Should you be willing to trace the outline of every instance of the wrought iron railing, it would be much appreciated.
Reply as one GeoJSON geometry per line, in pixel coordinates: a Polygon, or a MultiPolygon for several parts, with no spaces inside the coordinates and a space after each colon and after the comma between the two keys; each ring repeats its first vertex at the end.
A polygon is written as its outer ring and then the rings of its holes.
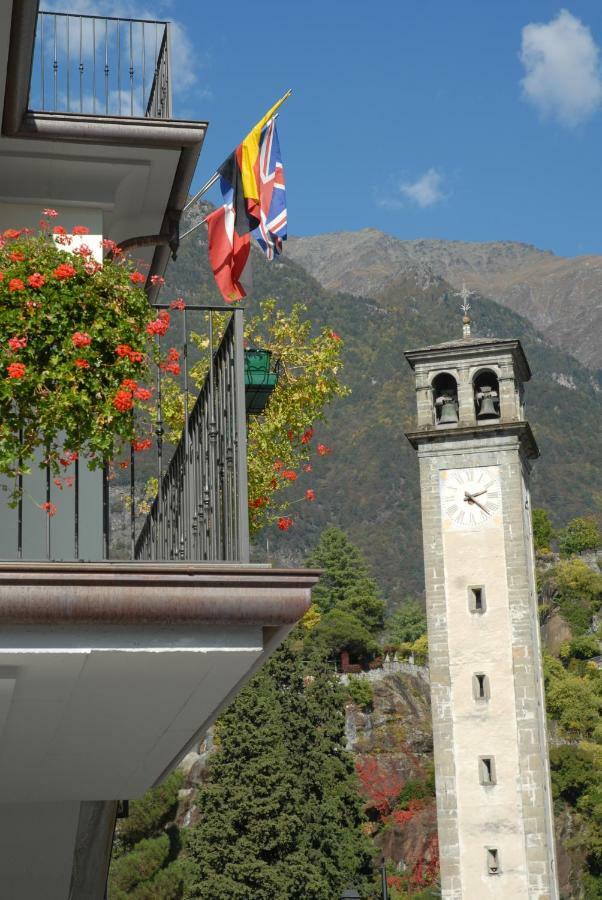
{"type": "MultiPolygon", "coordinates": [[[[169,338],[156,340],[179,349],[175,376],[185,424],[179,440],[172,435],[174,425],[166,407],[167,381],[160,365],[157,369],[154,410],[140,416],[139,425],[146,435],[147,452],[137,454],[135,445],[126,448],[102,469],[90,470],[85,460],[66,452],[57,477],[47,464],[32,465],[30,473],[18,476],[18,499],[14,506],[8,502],[15,485],[0,477],[0,559],[53,560],[57,561],[117,559],[243,562],[249,559],[243,310],[189,305],[173,314],[169,338]],[[205,372],[203,385],[194,404],[189,404],[190,389],[205,372]],[[151,504],[146,498],[150,484],[157,488],[151,504]],[[191,340],[191,322],[197,339],[191,340]]],[[[156,304],[157,311],[169,308],[164,304],[156,304]]],[[[158,347],[164,358],[166,346],[158,347]]]]}
{"type": "Polygon", "coordinates": [[[31,81],[29,106],[32,110],[126,117],[170,118],[171,114],[170,27],[168,22],[47,12],[41,11],[38,15],[31,81]]]}
{"type": "MultiPolygon", "coordinates": [[[[134,547],[135,559],[159,560],[176,559],[202,561],[246,561],[249,553],[246,457],[245,391],[242,310],[233,310],[219,346],[212,356],[204,384],[190,414],[186,407],[187,343],[184,348],[184,410],[185,424],[181,438],[164,475],[161,471],[162,447],[161,390],[158,384],[158,414],[157,423],[159,471],[158,492],[134,547]]],[[[132,524],[135,524],[135,473],[130,471],[132,524]]],[[[208,347],[214,347],[213,310],[208,311],[208,347]]]]}

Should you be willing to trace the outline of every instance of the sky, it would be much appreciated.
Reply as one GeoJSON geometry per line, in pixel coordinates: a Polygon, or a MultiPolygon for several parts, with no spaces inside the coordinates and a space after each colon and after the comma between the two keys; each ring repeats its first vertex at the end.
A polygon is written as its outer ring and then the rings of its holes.
{"type": "MultiPolygon", "coordinates": [[[[518,240],[568,256],[602,252],[601,196],[602,98],[602,2],[589,0],[561,5],[543,0],[386,0],[371,3],[354,0],[291,0],[266,6],[235,0],[226,4],[193,0],[71,0],[61,8],[106,14],[174,19],[175,113],[177,118],[204,119],[210,123],[194,186],[199,188],[260,117],[289,87],[294,91],[279,115],[278,128],[286,175],[290,234],[304,235],[372,227],[403,239],[436,238],[471,241],[518,240]]],[[[220,194],[215,190],[208,198],[217,202],[220,194]]]]}

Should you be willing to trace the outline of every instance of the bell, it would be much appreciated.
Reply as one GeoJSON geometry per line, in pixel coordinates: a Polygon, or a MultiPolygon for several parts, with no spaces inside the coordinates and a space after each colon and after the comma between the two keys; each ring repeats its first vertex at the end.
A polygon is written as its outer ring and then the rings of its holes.
{"type": "Polygon", "coordinates": [[[479,410],[477,414],[477,419],[484,419],[499,418],[499,413],[495,410],[494,398],[490,388],[482,388],[479,410]]]}
{"type": "Polygon", "coordinates": [[[459,419],[457,407],[456,403],[453,397],[449,396],[443,396],[442,398],[441,413],[437,424],[446,424],[457,423],[459,419]]]}

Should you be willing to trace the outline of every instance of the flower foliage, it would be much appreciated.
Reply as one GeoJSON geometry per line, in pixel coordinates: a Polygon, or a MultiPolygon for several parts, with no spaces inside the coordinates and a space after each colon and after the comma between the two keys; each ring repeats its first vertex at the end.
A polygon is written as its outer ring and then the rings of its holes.
{"type": "Polygon", "coordinates": [[[112,455],[115,441],[135,439],[132,416],[128,414],[134,405],[133,391],[124,386],[124,381],[136,384],[148,375],[149,351],[153,340],[146,331],[152,315],[145,292],[131,281],[131,267],[123,258],[97,263],[87,248],[81,247],[68,254],[71,237],[62,229],[49,237],[48,221],[42,220],[40,234],[10,229],[0,238],[0,474],[11,476],[27,471],[38,449],[56,472],[64,452],[77,451],[87,456],[91,467],[100,465],[103,459],[112,455]],[[132,352],[121,356],[117,348],[127,345],[132,352]]]}
{"type": "MultiPolygon", "coordinates": [[[[261,302],[258,312],[245,322],[245,345],[271,350],[273,359],[280,361],[280,375],[278,384],[263,415],[249,419],[247,436],[248,450],[249,510],[251,530],[254,534],[267,524],[276,524],[280,531],[290,531],[295,520],[289,513],[293,503],[312,503],[318,498],[311,486],[296,487],[296,482],[312,471],[311,458],[331,455],[333,449],[314,440],[314,425],[324,419],[326,407],[336,397],[345,396],[348,390],[339,382],[343,341],[327,327],[314,334],[311,320],[305,318],[306,308],[296,304],[289,313],[279,309],[275,300],[261,302]]],[[[162,411],[164,423],[168,426],[168,440],[178,441],[183,424],[183,395],[176,381],[166,377],[162,389],[162,411]]],[[[193,333],[191,337],[202,355],[201,360],[191,367],[190,374],[198,389],[202,386],[207,370],[208,337],[193,333]]],[[[221,317],[214,313],[215,347],[218,343],[231,314],[221,317]]],[[[166,363],[160,367],[169,374],[178,374],[179,362],[168,354],[166,363]]],[[[161,328],[159,319],[151,323],[151,330],[161,328]]]]}
{"type": "MultiPolygon", "coordinates": [[[[248,469],[251,530],[255,532],[289,510],[291,494],[298,476],[307,472],[313,457],[330,455],[332,448],[315,442],[314,429],[316,422],[324,419],[326,408],[337,397],[345,396],[347,390],[339,380],[343,342],[328,327],[314,334],[311,321],[305,317],[306,307],[296,304],[289,313],[277,308],[276,300],[267,300],[261,304],[259,312],[247,321],[245,335],[250,345],[272,350],[272,358],[280,361],[281,372],[278,383],[263,416],[251,419],[248,431],[248,469]],[[266,500],[260,505],[252,505],[259,497],[266,500]]],[[[302,502],[313,502],[316,498],[314,491],[304,486],[302,502]]]]}

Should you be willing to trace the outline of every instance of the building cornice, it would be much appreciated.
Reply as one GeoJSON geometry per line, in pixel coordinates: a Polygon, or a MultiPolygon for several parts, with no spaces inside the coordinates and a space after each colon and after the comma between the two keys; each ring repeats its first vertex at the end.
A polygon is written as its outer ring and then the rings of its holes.
{"type": "Polygon", "coordinates": [[[478,364],[480,359],[487,358],[493,353],[508,352],[516,359],[517,369],[524,381],[530,380],[532,374],[520,340],[508,339],[468,338],[463,340],[453,341],[429,347],[413,349],[403,352],[413,371],[420,362],[426,365],[431,364],[435,367],[458,360],[470,364],[478,364]]]}
{"type": "Polygon", "coordinates": [[[291,626],[309,609],[312,588],[320,578],[319,570],[291,570],[249,565],[207,565],[184,563],[99,563],[1,562],[0,567],[0,625],[123,625],[168,624],[291,626]]]}
{"type": "Polygon", "coordinates": [[[524,421],[510,422],[497,422],[483,423],[475,425],[459,425],[451,427],[441,427],[429,426],[417,431],[406,432],[406,437],[416,450],[425,445],[434,445],[471,440],[478,440],[485,450],[487,437],[513,436],[517,438],[523,451],[527,458],[534,459],[539,458],[540,452],[531,428],[528,422],[524,421]]]}

